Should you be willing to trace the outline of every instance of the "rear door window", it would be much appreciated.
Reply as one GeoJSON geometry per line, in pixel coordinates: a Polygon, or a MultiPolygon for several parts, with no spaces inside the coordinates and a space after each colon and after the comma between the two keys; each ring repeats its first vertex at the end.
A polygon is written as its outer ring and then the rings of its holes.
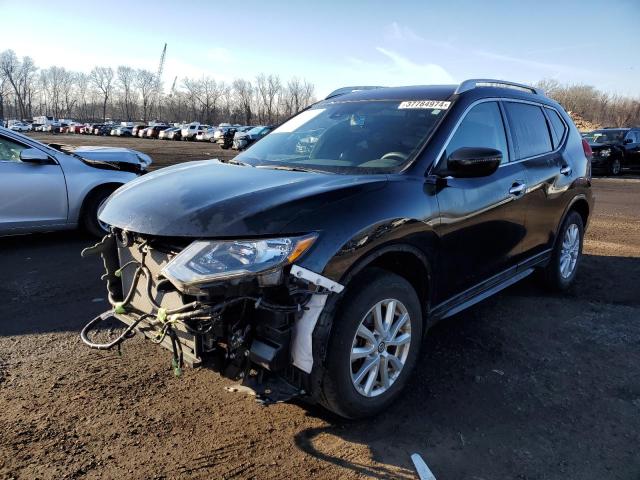
{"type": "Polygon", "coordinates": [[[553,150],[549,129],[541,107],[525,103],[505,102],[505,106],[509,119],[512,136],[515,139],[517,159],[521,159],[543,154],[553,150]]]}
{"type": "Polygon", "coordinates": [[[470,147],[492,148],[502,152],[502,163],[509,162],[509,157],[504,126],[501,113],[497,102],[483,102],[472,108],[463,119],[449,143],[445,153],[445,159],[459,148],[470,147]]]}
{"type": "Polygon", "coordinates": [[[557,112],[553,109],[547,107],[546,111],[552,127],[553,145],[554,149],[558,148],[563,139],[566,132],[567,128],[565,124],[562,120],[557,112]]]}

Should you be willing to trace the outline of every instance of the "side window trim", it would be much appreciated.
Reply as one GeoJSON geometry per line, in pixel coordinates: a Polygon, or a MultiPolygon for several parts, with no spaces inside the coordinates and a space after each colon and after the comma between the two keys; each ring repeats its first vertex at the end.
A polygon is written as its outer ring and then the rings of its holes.
{"type": "Polygon", "coordinates": [[[550,132],[555,133],[555,129],[553,128],[553,124],[549,116],[548,111],[552,111],[556,113],[561,122],[563,126],[563,133],[562,137],[558,141],[558,146],[554,150],[554,151],[559,149],[563,147],[566,142],[568,135],[569,128],[564,119],[562,115],[554,108],[546,105],[543,109],[546,118],[550,129],[550,132]]]}
{"type": "Polygon", "coordinates": [[[509,160],[506,164],[512,163],[516,161],[515,159],[518,157],[516,149],[516,144],[512,136],[511,132],[511,128],[506,110],[504,106],[504,101],[499,99],[498,104],[501,114],[503,122],[503,127],[505,130],[505,134],[508,148],[509,160]]]}

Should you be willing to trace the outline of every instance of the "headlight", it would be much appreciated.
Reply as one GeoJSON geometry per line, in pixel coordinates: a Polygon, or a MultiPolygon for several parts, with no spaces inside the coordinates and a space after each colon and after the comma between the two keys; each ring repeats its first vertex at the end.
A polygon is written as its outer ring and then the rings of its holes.
{"type": "Polygon", "coordinates": [[[160,273],[171,281],[177,288],[187,293],[198,291],[198,286],[216,281],[268,272],[292,263],[308,250],[318,236],[314,234],[304,236],[247,240],[209,241],[201,240],[195,241],[166,264],[160,273]]]}
{"type": "Polygon", "coordinates": [[[611,154],[611,149],[604,149],[600,151],[600,156],[604,158],[606,158],[610,156],[611,154]]]}

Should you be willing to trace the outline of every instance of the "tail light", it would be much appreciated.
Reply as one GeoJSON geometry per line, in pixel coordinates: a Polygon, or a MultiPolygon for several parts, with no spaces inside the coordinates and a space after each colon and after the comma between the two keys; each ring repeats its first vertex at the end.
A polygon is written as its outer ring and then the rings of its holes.
{"type": "Polygon", "coordinates": [[[593,152],[587,140],[583,138],[582,140],[582,144],[585,156],[590,160],[592,158],[593,154],[593,152]]]}

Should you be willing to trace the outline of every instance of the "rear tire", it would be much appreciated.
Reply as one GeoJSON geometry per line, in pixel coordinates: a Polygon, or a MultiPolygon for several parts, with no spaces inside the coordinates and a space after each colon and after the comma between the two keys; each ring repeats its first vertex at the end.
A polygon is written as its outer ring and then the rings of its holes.
{"type": "Polygon", "coordinates": [[[351,283],[333,320],[325,365],[317,367],[321,370],[320,390],[316,397],[324,407],[345,418],[361,418],[375,415],[387,409],[397,399],[409,379],[417,360],[422,339],[423,321],[419,298],[411,284],[402,277],[384,270],[373,268],[367,270],[351,283]],[[377,325],[387,328],[376,328],[376,315],[380,320],[377,325]]]}
{"type": "Polygon", "coordinates": [[[106,200],[115,189],[115,188],[104,187],[106,188],[101,188],[89,194],[89,196],[85,199],[81,221],[84,229],[94,236],[101,237],[109,233],[108,226],[98,221],[98,212],[100,208],[106,200]]]}
{"type": "Polygon", "coordinates": [[[545,285],[552,290],[559,291],[563,291],[569,288],[574,281],[581,260],[584,234],[584,227],[582,217],[575,211],[571,211],[566,217],[559,232],[549,263],[542,271],[545,285]]]}

